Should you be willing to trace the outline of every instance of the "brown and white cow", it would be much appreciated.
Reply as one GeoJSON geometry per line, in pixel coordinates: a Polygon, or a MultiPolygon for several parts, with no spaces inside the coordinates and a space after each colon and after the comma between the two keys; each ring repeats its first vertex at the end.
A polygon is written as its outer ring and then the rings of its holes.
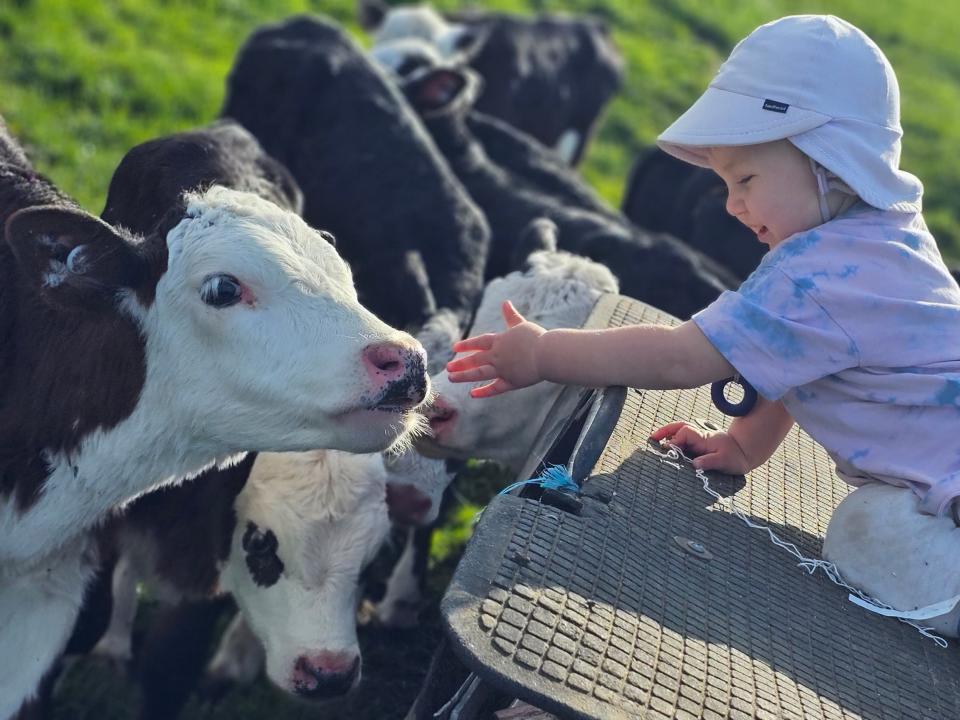
{"type": "Polygon", "coordinates": [[[120,504],[145,491],[218,463],[230,463],[246,450],[304,450],[324,446],[365,453],[385,448],[411,428],[411,409],[421,402],[428,389],[422,350],[414,339],[387,326],[358,304],[350,272],[327,239],[295,214],[253,194],[216,185],[190,188],[147,234],[137,235],[87,214],[35,172],[4,126],[0,126],[0,218],[5,224],[5,240],[0,245],[0,685],[0,718],[10,717],[31,694],[66,642],[95,559],[89,531],[120,504]]]}

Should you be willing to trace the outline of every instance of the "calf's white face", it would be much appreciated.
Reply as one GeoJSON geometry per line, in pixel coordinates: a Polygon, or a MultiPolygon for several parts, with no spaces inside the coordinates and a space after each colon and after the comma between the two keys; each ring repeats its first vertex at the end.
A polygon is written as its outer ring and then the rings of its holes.
{"type": "Polygon", "coordinates": [[[382,449],[411,428],[414,420],[407,411],[418,404],[426,393],[422,349],[413,338],[384,324],[358,303],[349,269],[327,240],[296,216],[252,195],[216,187],[190,200],[186,218],[168,234],[168,268],[157,284],[155,301],[146,309],[131,300],[128,306],[140,317],[147,343],[147,382],[141,397],[167,406],[177,387],[190,390],[177,395],[174,411],[212,445],[240,450],[303,450],[330,446],[360,453],[382,449]]]}
{"type": "MultiPolygon", "coordinates": [[[[550,408],[562,389],[559,385],[544,382],[530,387],[485,399],[472,399],[468,393],[475,384],[450,382],[442,371],[431,378],[436,397],[428,412],[432,436],[417,440],[417,447],[427,455],[462,459],[483,458],[497,461],[516,470],[522,465],[550,408]]],[[[530,269],[493,280],[486,286],[470,335],[501,331],[504,327],[501,311],[502,301],[509,299],[526,318],[548,329],[563,327],[579,327],[585,322],[601,293],[618,291],[616,279],[606,267],[587,259],[562,252],[538,251],[528,258],[530,269]]]]}
{"type": "Polygon", "coordinates": [[[247,483],[235,504],[237,520],[229,555],[220,574],[222,589],[232,592],[248,624],[265,646],[267,676],[282,689],[304,697],[319,699],[344,694],[356,685],[360,677],[360,655],[356,633],[356,608],[360,572],[373,558],[389,531],[385,492],[386,471],[380,454],[355,455],[323,450],[304,453],[260,454],[247,483]]]}

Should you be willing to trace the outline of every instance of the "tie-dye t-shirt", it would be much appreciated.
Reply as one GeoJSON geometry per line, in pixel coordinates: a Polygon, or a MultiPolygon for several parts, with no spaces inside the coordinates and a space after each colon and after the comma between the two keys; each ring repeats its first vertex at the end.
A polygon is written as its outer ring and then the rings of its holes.
{"type": "Polygon", "coordinates": [[[855,486],[874,479],[914,488],[925,512],[941,513],[960,492],[960,289],[948,272],[921,215],[881,211],[859,202],[839,218],[792,236],[770,251],[739,290],[726,292],[693,319],[717,350],[768,400],[780,399],[797,423],[829,452],[841,477],[855,486]]]}

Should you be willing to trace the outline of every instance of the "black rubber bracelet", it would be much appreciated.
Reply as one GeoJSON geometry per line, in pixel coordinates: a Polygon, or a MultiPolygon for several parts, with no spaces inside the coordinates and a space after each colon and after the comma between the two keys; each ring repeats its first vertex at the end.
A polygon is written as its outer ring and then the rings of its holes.
{"type": "Polygon", "coordinates": [[[748,382],[739,376],[735,376],[730,378],[712,383],[711,388],[711,398],[714,404],[720,411],[729,416],[738,417],[747,415],[753,408],[757,402],[758,394],[754,387],[748,382]],[[738,403],[732,403],[725,397],[725,388],[730,383],[735,383],[741,386],[743,393],[743,397],[738,403]]]}

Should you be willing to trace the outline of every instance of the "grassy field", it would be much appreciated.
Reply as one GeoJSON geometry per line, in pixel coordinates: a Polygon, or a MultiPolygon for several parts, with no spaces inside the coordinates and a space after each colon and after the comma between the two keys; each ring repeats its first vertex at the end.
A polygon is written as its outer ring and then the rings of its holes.
{"type": "MultiPolygon", "coordinates": [[[[3,0],[0,4],[0,112],[27,147],[37,166],[91,211],[100,211],[113,168],[131,146],[155,136],[206,124],[218,115],[224,92],[224,81],[240,43],[259,25],[301,12],[320,12],[345,24],[362,44],[369,41],[354,23],[354,0],[3,0]]],[[[926,216],[946,256],[960,263],[960,79],[960,46],[953,35],[960,19],[960,5],[922,0],[808,0],[492,0],[478,4],[493,9],[520,12],[549,11],[590,12],[607,18],[628,65],[628,86],[611,105],[583,165],[584,176],[613,204],[618,204],[632,161],[699,94],[734,43],[758,24],[788,13],[830,12],[851,20],[873,36],[887,53],[900,76],[905,133],[903,165],[926,184],[926,216]]],[[[439,632],[433,607],[425,630],[406,635],[364,634],[368,670],[396,679],[378,690],[392,701],[391,712],[379,705],[364,715],[355,707],[322,713],[289,703],[263,684],[235,693],[223,707],[190,706],[189,718],[238,717],[400,717],[418,682],[439,632]],[[396,658],[381,649],[399,643],[405,650],[400,674],[396,658]]],[[[130,688],[107,670],[97,676],[111,680],[99,701],[78,706],[80,696],[90,701],[91,683],[81,672],[73,695],[68,677],[57,718],[132,717],[130,688]]],[[[470,479],[461,483],[462,500],[434,550],[436,597],[469,532],[471,518],[485,499],[484,493],[472,492],[470,479]]],[[[465,3],[443,0],[439,5],[451,9],[465,3]]],[[[473,468],[475,477],[490,477],[481,468],[473,468]]]]}
{"type": "MultiPolygon", "coordinates": [[[[361,43],[367,40],[354,24],[354,0],[7,0],[0,4],[0,112],[29,147],[39,167],[92,210],[100,210],[112,170],[129,147],[153,136],[205,124],[216,116],[223,98],[224,79],[240,42],[258,25],[300,12],[323,12],[353,29],[361,43]]],[[[612,203],[618,203],[629,168],[639,151],[697,96],[734,43],[758,24],[787,13],[833,12],[859,25],[879,42],[893,62],[901,80],[905,134],[903,165],[926,182],[926,216],[946,255],[960,261],[960,144],[960,48],[952,32],[960,18],[960,5],[919,0],[834,0],[710,0],[489,0],[484,7],[521,12],[548,10],[587,11],[608,18],[628,64],[628,86],[611,107],[586,160],[583,173],[612,203]]],[[[446,0],[439,5],[454,8],[465,4],[446,0]]]]}

